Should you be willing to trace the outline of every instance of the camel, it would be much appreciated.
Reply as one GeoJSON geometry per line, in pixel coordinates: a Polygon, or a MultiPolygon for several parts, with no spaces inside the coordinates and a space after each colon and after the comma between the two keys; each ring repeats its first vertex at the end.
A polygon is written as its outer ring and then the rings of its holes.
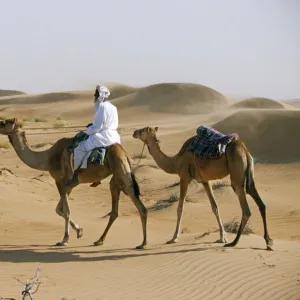
{"type": "Polygon", "coordinates": [[[140,192],[138,184],[132,170],[132,161],[123,147],[119,144],[114,144],[106,148],[106,153],[104,165],[96,164],[89,164],[87,169],[79,169],[78,174],[78,179],[79,183],[69,186],[66,183],[73,175],[71,164],[71,154],[68,148],[72,143],[73,138],[60,138],[54,145],[48,149],[43,151],[33,151],[28,144],[26,138],[25,132],[19,129],[23,127],[16,118],[0,121],[0,134],[7,135],[14,149],[21,161],[31,168],[43,171],[48,171],[55,181],[60,197],[59,203],[56,208],[56,213],[65,219],[65,230],[63,240],[55,245],[62,246],[68,245],[69,239],[69,225],[77,232],[77,238],[81,238],[83,234],[83,229],[71,219],[68,198],[73,188],[82,183],[97,183],[111,175],[110,185],[110,189],[112,200],[112,207],[108,223],[103,233],[98,240],[94,242],[95,246],[102,245],[111,226],[118,216],[118,211],[119,199],[121,191],[129,197],[138,210],[142,224],[143,238],[142,244],[135,248],[142,249],[146,247],[147,243],[146,225],[147,223],[147,209],[139,198],[140,192]]]}
{"type": "Polygon", "coordinates": [[[224,247],[234,247],[238,242],[245,226],[251,214],[246,197],[246,193],[252,197],[259,208],[262,217],[264,229],[264,237],[267,246],[267,250],[271,250],[273,242],[268,233],[266,218],[266,206],[259,195],[255,186],[253,159],[243,142],[238,138],[231,141],[227,146],[224,154],[217,159],[206,159],[197,157],[187,149],[191,142],[193,137],[186,140],[177,154],[171,157],[168,156],[161,151],[156,134],[158,128],[145,127],[134,131],[133,137],[142,141],[148,148],[150,154],[161,169],[170,174],[177,174],[180,178],[180,197],[177,209],[177,220],[175,232],[172,239],[167,242],[167,244],[175,243],[179,241],[179,236],[182,216],[184,205],[189,183],[193,179],[202,184],[210,202],[212,210],[217,220],[220,231],[220,239],[215,242],[225,243],[224,247]],[[231,243],[227,243],[224,227],[222,222],[210,181],[227,177],[225,176],[230,175],[231,185],[240,202],[242,213],[242,219],[236,237],[231,243]]]}

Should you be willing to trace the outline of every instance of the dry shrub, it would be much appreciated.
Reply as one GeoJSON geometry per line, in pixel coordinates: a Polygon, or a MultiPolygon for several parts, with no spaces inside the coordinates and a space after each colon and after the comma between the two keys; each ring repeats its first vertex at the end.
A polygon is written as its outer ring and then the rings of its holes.
{"type": "MultiPolygon", "coordinates": [[[[226,232],[233,233],[237,234],[240,224],[240,222],[236,220],[236,218],[233,219],[233,220],[225,222],[224,224],[224,228],[226,232]]],[[[246,235],[253,234],[254,234],[254,232],[252,228],[250,223],[248,221],[247,223],[243,230],[242,234],[246,235]]]]}
{"type": "Polygon", "coordinates": [[[151,207],[148,208],[148,210],[152,211],[156,211],[164,209],[170,206],[179,201],[179,196],[176,194],[172,194],[169,198],[164,200],[160,200],[151,207]]]}
{"type": "Polygon", "coordinates": [[[47,119],[39,117],[35,117],[34,120],[34,122],[47,122],[47,119]]]}
{"type": "Polygon", "coordinates": [[[53,127],[56,128],[63,128],[65,126],[64,122],[60,121],[61,122],[57,122],[53,124],[53,127]]]}
{"type": "MultiPolygon", "coordinates": [[[[147,208],[151,211],[156,211],[161,210],[170,206],[179,201],[180,197],[178,194],[174,193],[175,194],[171,194],[169,198],[164,200],[160,200],[153,205],[154,206],[147,208]]],[[[191,197],[187,196],[185,201],[188,202],[194,203],[196,202],[192,200],[191,197]]]]}

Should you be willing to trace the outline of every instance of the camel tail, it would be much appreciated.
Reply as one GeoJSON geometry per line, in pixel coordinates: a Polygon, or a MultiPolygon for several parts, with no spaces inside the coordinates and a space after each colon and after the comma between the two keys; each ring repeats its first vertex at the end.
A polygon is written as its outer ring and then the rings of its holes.
{"type": "Polygon", "coordinates": [[[132,169],[132,161],[129,155],[126,153],[128,165],[129,165],[130,171],[132,182],[132,188],[133,186],[135,196],[138,197],[140,196],[140,189],[136,179],[136,177],[133,170],[132,169]]]}
{"type": "Polygon", "coordinates": [[[254,184],[254,166],[253,159],[250,153],[249,153],[246,148],[247,165],[246,176],[246,182],[245,186],[246,190],[246,193],[249,194],[250,189],[254,184]]]}
{"type": "Polygon", "coordinates": [[[140,195],[140,189],[138,184],[136,180],[135,174],[133,173],[131,173],[132,182],[134,191],[136,197],[139,197],[140,195]]]}

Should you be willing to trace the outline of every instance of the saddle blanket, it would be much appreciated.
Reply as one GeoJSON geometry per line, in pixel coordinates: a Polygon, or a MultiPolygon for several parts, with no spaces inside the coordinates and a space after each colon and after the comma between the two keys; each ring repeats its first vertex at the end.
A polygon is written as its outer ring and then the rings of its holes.
{"type": "Polygon", "coordinates": [[[224,152],[225,154],[226,147],[232,140],[240,138],[236,133],[225,135],[213,128],[206,126],[202,125],[197,128],[197,135],[193,137],[193,138],[187,150],[195,154],[198,158],[214,159],[219,158],[224,152]]]}
{"type": "MultiPolygon", "coordinates": [[[[86,153],[83,158],[75,158],[75,155],[73,160],[77,159],[81,159],[81,167],[86,167],[88,163],[89,164],[97,164],[104,165],[104,161],[106,152],[106,148],[105,147],[101,147],[90,150],[86,153]]],[[[87,139],[88,139],[89,135],[83,131],[79,131],[74,137],[71,146],[67,149],[71,152],[73,152],[76,147],[81,143],[87,139]]]]}

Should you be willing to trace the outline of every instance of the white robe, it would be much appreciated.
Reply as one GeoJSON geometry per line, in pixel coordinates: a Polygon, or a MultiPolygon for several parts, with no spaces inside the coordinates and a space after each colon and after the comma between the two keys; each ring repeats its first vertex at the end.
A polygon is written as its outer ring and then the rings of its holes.
{"type": "Polygon", "coordinates": [[[90,137],[74,149],[74,171],[80,166],[82,168],[87,168],[87,160],[92,150],[99,147],[106,147],[111,145],[115,143],[121,143],[119,134],[117,130],[118,126],[118,114],[117,109],[114,105],[107,101],[105,101],[95,105],[96,112],[94,120],[92,125],[87,128],[86,132],[90,137]]]}

